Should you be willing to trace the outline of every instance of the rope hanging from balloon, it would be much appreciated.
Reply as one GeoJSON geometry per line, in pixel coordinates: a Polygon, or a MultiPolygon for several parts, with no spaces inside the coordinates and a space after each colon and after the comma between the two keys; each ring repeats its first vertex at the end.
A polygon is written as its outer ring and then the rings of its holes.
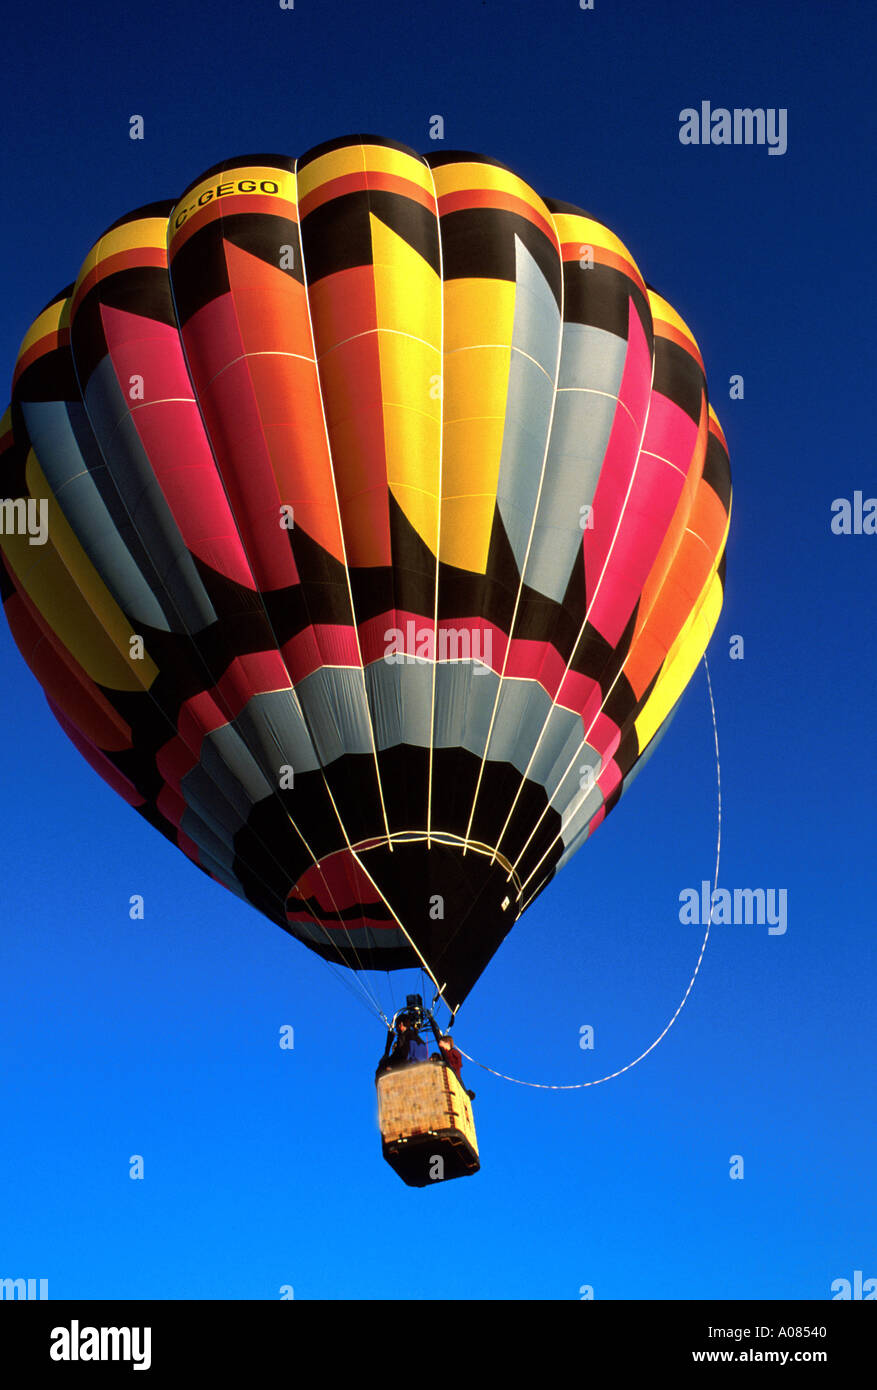
{"type": "MultiPolygon", "coordinates": [[[[566,1090],[584,1089],[615,1079],[629,1071],[651,1053],[659,1045],[679,1016],[690,995],[702,963],[709,937],[712,915],[710,910],[698,958],[686,989],[674,1013],[662,1031],[646,1049],[626,1065],[604,1076],[586,1081],[574,1083],[542,1083],[524,1080],[505,1074],[474,1059],[460,1047],[463,1057],[486,1072],[505,1080],[535,1089],[566,1090]]],[[[713,894],[718,886],[721,846],[722,816],[722,798],[720,756],[715,704],[708,663],[704,654],[703,663],[706,675],[713,727],[716,762],[717,800],[717,831],[713,894]]]]}

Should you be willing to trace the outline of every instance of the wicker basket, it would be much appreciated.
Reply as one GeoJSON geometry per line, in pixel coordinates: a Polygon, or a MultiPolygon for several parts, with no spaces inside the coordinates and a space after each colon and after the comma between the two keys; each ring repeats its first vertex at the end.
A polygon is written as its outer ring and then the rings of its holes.
{"type": "Polygon", "coordinates": [[[408,1185],[426,1186],[436,1182],[475,1173],[480,1167],[477,1141],[470,1100],[452,1069],[443,1063],[427,1061],[409,1064],[383,1072],[376,1080],[384,1158],[408,1185]]]}

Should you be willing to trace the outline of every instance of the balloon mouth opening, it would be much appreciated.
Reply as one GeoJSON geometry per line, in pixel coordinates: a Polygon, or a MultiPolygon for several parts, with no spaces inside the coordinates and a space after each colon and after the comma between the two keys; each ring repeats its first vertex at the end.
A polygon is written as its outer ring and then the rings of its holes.
{"type": "Polygon", "coordinates": [[[465,997],[519,915],[521,883],[512,863],[494,847],[449,832],[422,829],[373,836],[323,858],[304,873],[289,894],[285,908],[289,929],[324,957],[357,969],[395,970],[425,967],[454,1008],[465,997]]]}

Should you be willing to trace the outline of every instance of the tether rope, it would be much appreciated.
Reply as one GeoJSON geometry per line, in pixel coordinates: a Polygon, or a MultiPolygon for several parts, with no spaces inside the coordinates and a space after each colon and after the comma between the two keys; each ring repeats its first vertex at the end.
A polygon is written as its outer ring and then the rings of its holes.
{"type": "MultiPolygon", "coordinates": [[[[629,1071],[653,1051],[664,1038],[677,1019],[689,996],[700,968],[709,937],[712,915],[711,905],[705,933],[695,968],[682,998],[675,1012],[662,1031],[642,1053],[623,1067],[602,1077],[578,1083],[555,1084],[527,1081],[507,1075],[479,1062],[464,1051],[459,1049],[466,1059],[491,1074],[514,1083],[538,1089],[565,1090],[582,1089],[604,1083],[629,1071]]],[[[721,845],[722,813],[721,777],[718,734],[714,698],[707,659],[705,654],[703,660],[707,681],[712,718],[716,758],[717,796],[717,837],[713,895],[718,885],[721,845]]]]}

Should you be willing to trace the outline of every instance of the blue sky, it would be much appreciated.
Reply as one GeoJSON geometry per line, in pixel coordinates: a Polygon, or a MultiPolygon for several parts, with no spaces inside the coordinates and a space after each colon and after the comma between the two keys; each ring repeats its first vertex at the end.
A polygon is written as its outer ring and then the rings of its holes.
{"type": "MultiPolygon", "coordinates": [[[[18,13],[2,102],[0,358],[8,375],[31,318],[74,275],[96,235],[130,208],[176,195],[223,156],[260,150],[296,153],[335,135],[372,130],[426,151],[432,114],[444,116],[447,148],[475,149],[507,162],[545,194],[576,203],[609,225],[696,333],[730,450],[735,489],[725,608],[709,652],[721,743],[724,886],[786,889],[789,929],[716,925],[693,994],[662,1046],[624,1077],[587,1090],[554,1093],[501,1082],[468,1064],[484,1167],[478,1177],[423,1191],[406,1189],[381,1160],[371,1076],[384,1031],[322,962],[195,870],[94,775],[57,728],[4,623],[0,627],[2,837],[0,1276],[48,1277],[52,1298],[276,1298],[285,1284],[300,1298],[398,1297],[400,1252],[416,1248],[405,1286],[412,1297],[577,1299],[584,1284],[599,1298],[830,1298],[833,1279],[877,1276],[875,1096],[874,599],[876,537],[831,534],[831,501],[877,490],[873,456],[873,271],[861,234],[873,205],[872,13],[856,5],[624,3],[403,3],[159,4],[140,12],[98,0],[83,13],[55,2],[18,13]],[[788,150],[679,144],[679,111],[700,104],[787,108],[788,150]],[[128,920],[130,894],[145,895],[145,921],[128,920]],[[144,116],[146,140],[128,139],[130,115],[144,116]],[[144,1181],[128,1178],[130,1155],[144,1155],[144,1181]],[[745,399],[729,400],[728,379],[743,374],[745,399]],[[278,1048],[281,1025],[294,1026],[295,1049],[278,1048]],[[729,660],[731,635],[743,635],[745,659],[729,660]],[[744,1180],[728,1178],[733,1154],[744,1156],[744,1180]]],[[[659,1034],[685,992],[702,932],[678,922],[678,893],[712,875],[716,831],[715,764],[706,681],[698,672],[662,745],[630,795],[518,925],[466,1003],[455,1035],[469,1054],[510,1075],[546,1082],[587,1081],[625,1065],[659,1034]],[[579,1049],[582,1024],[596,1028],[594,1052],[579,1049]]]]}

